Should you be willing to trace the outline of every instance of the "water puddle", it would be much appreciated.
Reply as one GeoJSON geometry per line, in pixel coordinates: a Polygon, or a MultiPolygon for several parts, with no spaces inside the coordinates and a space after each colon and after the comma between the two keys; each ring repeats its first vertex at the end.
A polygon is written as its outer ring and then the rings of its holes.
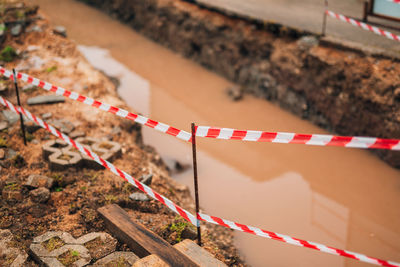
{"type": "MultiPolygon", "coordinates": [[[[266,173],[258,173],[259,179],[253,179],[233,166],[225,163],[222,159],[217,159],[201,148],[198,153],[200,184],[201,204],[206,213],[223,217],[258,226],[263,225],[268,225],[268,229],[312,240],[321,240],[325,243],[340,248],[348,248],[349,235],[360,234],[360,229],[351,225],[354,216],[359,220],[369,222],[366,218],[351,211],[349,207],[340,203],[313,190],[311,184],[298,172],[287,170],[276,176],[266,173]],[[353,226],[355,233],[348,233],[353,226]]],[[[152,114],[153,106],[158,106],[156,100],[161,98],[164,103],[161,107],[170,107],[191,113],[194,117],[198,116],[183,103],[175,100],[165,91],[153,92],[150,82],[141,77],[111,57],[108,51],[100,48],[80,45],[79,49],[89,61],[93,65],[110,76],[118,77],[121,81],[118,92],[130,106],[139,112],[151,116],[159,116],[159,114],[152,114]]],[[[241,233],[235,233],[235,243],[245,257],[247,262],[253,266],[262,266],[266,261],[272,266],[283,264],[289,266],[320,266],[346,266],[345,259],[337,257],[324,255],[320,253],[286,245],[241,233]],[[282,254],[291,255],[282,261],[282,254]],[[298,261],[298,258],[308,259],[303,263],[298,261]],[[254,251],[257,247],[262,247],[262,251],[254,251]]],[[[165,135],[147,127],[143,127],[144,141],[156,147],[166,161],[177,160],[184,164],[191,164],[191,150],[190,146],[172,137],[165,135]]],[[[175,179],[189,187],[193,193],[192,171],[188,170],[182,173],[174,175],[175,179]]],[[[371,244],[376,239],[376,225],[372,224],[366,229],[362,229],[371,244]]],[[[396,244],[389,242],[382,244],[379,240],[375,246],[390,250],[396,244]]],[[[388,236],[392,235],[400,240],[399,234],[384,230],[383,235],[388,236]]],[[[271,161],[267,161],[263,164],[270,165],[271,161]]]]}
{"type": "MultiPolygon", "coordinates": [[[[201,206],[206,213],[300,238],[362,253],[380,258],[400,261],[400,172],[390,167],[369,153],[361,150],[330,147],[313,147],[309,146],[198,139],[198,150],[201,206]]],[[[152,42],[102,13],[73,0],[52,1],[48,0],[35,0],[50,17],[54,24],[63,24],[68,30],[69,36],[82,46],[78,48],[94,66],[120,79],[121,85],[118,92],[133,109],[154,119],[188,131],[192,121],[200,125],[220,126],[233,128],[310,133],[326,133],[325,131],[282,110],[273,104],[248,96],[239,102],[231,102],[225,93],[226,86],[232,85],[228,81],[152,42]]],[[[359,262],[242,233],[235,233],[235,243],[248,263],[253,266],[370,266],[359,262]]],[[[155,147],[166,160],[174,159],[186,164],[191,164],[191,146],[177,139],[143,126],[144,141],[155,147]]],[[[192,174],[190,169],[173,177],[192,188],[192,174]]]]}

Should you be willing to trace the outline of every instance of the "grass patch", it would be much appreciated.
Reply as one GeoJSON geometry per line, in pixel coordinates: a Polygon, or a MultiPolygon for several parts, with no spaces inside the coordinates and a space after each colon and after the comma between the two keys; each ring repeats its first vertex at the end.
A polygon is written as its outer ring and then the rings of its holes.
{"type": "Polygon", "coordinates": [[[12,47],[10,46],[6,46],[0,53],[0,60],[7,62],[12,62],[17,56],[16,50],[12,47]]]}
{"type": "Polygon", "coordinates": [[[21,187],[20,186],[19,184],[15,183],[11,183],[7,184],[4,188],[4,190],[9,191],[19,191],[21,187]]]}
{"type": "Polygon", "coordinates": [[[47,74],[48,73],[50,73],[57,70],[57,66],[52,66],[46,69],[47,74]]]}
{"type": "Polygon", "coordinates": [[[57,259],[65,266],[71,266],[75,261],[79,260],[79,252],[74,250],[70,250],[57,257],[57,259]]]}
{"type": "Polygon", "coordinates": [[[116,202],[118,198],[116,198],[118,197],[110,194],[107,195],[105,195],[105,201],[107,204],[111,204],[116,202]]]}
{"type": "Polygon", "coordinates": [[[58,237],[53,237],[48,240],[42,243],[43,246],[50,252],[57,249],[61,247],[66,244],[58,237]]]}
{"type": "Polygon", "coordinates": [[[169,225],[168,229],[172,232],[175,232],[176,234],[175,241],[178,242],[178,243],[182,241],[182,234],[186,228],[193,228],[194,230],[194,226],[193,226],[186,221],[181,218],[177,217],[176,217],[173,223],[169,225]]]}
{"type": "Polygon", "coordinates": [[[3,148],[7,147],[8,147],[8,146],[7,142],[4,138],[0,137],[0,147],[5,147],[3,148]]]}

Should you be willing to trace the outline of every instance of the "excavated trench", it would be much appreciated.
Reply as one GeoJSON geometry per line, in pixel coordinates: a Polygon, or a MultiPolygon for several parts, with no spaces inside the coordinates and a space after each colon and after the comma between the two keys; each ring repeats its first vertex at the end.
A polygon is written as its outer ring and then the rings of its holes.
{"type": "MultiPolygon", "coordinates": [[[[234,81],[258,96],[263,96],[324,127],[344,134],[376,135],[382,137],[399,137],[398,97],[399,79],[399,63],[383,58],[368,57],[354,52],[344,52],[321,46],[305,47],[287,34],[278,38],[274,34],[258,31],[244,22],[224,18],[186,3],[165,1],[101,1],[104,9],[134,26],[136,30],[199,62],[229,79],[224,78],[143,37],[128,27],[98,11],[72,0],[35,0],[54,23],[66,26],[70,37],[80,44],[80,50],[93,65],[120,80],[119,95],[134,109],[154,119],[188,131],[192,121],[199,124],[225,127],[311,133],[328,133],[322,129],[283,110],[276,105],[250,95],[238,102],[231,101],[225,91],[234,81]],[[368,94],[365,88],[372,88],[368,94]],[[229,36],[231,43],[225,42],[229,36]]],[[[206,213],[285,234],[385,259],[400,261],[400,193],[400,173],[370,153],[355,149],[215,140],[198,139],[199,152],[200,204],[206,213]]],[[[235,233],[236,244],[248,264],[256,266],[368,266],[349,260],[241,233],[235,233]]],[[[192,163],[190,146],[174,138],[143,127],[144,141],[155,147],[167,163],[177,160],[183,165],[192,163]]],[[[192,187],[191,169],[173,175],[175,179],[192,187]]]]}
{"type": "MultiPolygon", "coordinates": [[[[222,75],[231,81],[241,85],[244,91],[277,103],[285,109],[321,127],[342,135],[371,136],[385,138],[400,138],[400,62],[382,55],[368,56],[361,51],[352,48],[347,51],[345,45],[339,50],[325,43],[317,45],[312,38],[299,38],[307,35],[313,37],[311,33],[273,23],[263,24],[225,16],[219,12],[208,10],[189,3],[173,0],[124,0],[85,0],[84,2],[99,8],[143,34],[171,49],[222,75]]],[[[375,151],[382,159],[393,166],[400,167],[400,152],[375,151]]]]}

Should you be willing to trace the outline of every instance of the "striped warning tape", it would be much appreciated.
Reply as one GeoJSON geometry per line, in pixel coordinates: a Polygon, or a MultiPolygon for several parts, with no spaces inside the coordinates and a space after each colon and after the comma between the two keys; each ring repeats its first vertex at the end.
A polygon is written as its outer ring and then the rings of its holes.
{"type": "Polygon", "coordinates": [[[376,34],[387,37],[388,38],[396,41],[400,41],[400,36],[387,31],[383,30],[379,28],[356,20],[345,16],[340,14],[335,13],[331,11],[327,10],[326,13],[330,16],[339,20],[352,24],[353,26],[357,26],[365,30],[368,30],[375,33],[376,34]]]}
{"type": "Polygon", "coordinates": [[[220,139],[227,139],[249,141],[294,144],[300,144],[324,146],[337,146],[357,148],[382,149],[395,150],[400,150],[400,140],[394,139],[383,139],[371,137],[352,137],[316,134],[304,134],[280,132],[266,132],[260,131],[238,130],[226,128],[218,128],[206,126],[198,126],[196,130],[196,136],[220,139]]]}
{"type": "Polygon", "coordinates": [[[260,228],[237,223],[224,219],[201,213],[197,213],[197,218],[192,214],[177,205],[167,198],[159,194],[149,187],[143,184],[125,172],[117,168],[111,163],[103,159],[89,149],[86,148],[44,121],[27,110],[21,107],[17,107],[3,97],[0,96],[0,103],[12,111],[18,114],[22,113],[28,118],[57,137],[65,141],[69,144],[73,146],[82,153],[87,155],[104,167],[125,180],[147,194],[154,199],[159,201],[176,213],[180,215],[194,225],[198,225],[198,220],[204,221],[226,227],[231,229],[240,231],[271,239],[281,241],[293,245],[304,247],[339,256],[351,258],[360,261],[382,266],[400,267],[400,263],[378,259],[361,254],[345,250],[338,249],[317,243],[299,239],[273,232],[260,229],[260,228]]]}
{"type": "Polygon", "coordinates": [[[100,157],[89,149],[86,148],[66,135],[62,133],[54,127],[48,124],[38,117],[21,107],[17,107],[3,97],[0,97],[0,103],[5,106],[9,109],[19,114],[21,113],[31,120],[57,137],[58,137],[74,147],[82,153],[87,155],[94,160],[99,164],[103,166],[115,174],[119,176],[131,184],[147,194],[151,197],[161,202],[169,208],[176,213],[180,215],[193,224],[196,225],[197,221],[195,216],[190,213],[177,205],[167,198],[159,194],[146,185],[140,182],[127,173],[118,169],[114,165],[100,157]]]}
{"type": "MultiPolygon", "coordinates": [[[[132,113],[125,110],[93,99],[75,92],[69,91],[63,88],[41,80],[33,77],[27,74],[17,72],[17,78],[34,85],[44,89],[48,91],[52,91],[58,95],[62,95],[66,97],[86,104],[100,109],[114,114],[127,119],[131,120],[135,122],[155,129],[162,132],[176,137],[183,140],[187,141],[191,141],[191,134],[187,132],[170,126],[163,123],[152,120],[143,116],[132,113]]],[[[13,73],[0,66],[0,74],[13,80],[13,73]]]]}
{"type": "MultiPolygon", "coordinates": [[[[196,132],[196,136],[201,137],[207,137],[221,139],[232,139],[248,141],[300,144],[327,146],[337,146],[357,148],[383,149],[394,150],[400,150],[400,140],[392,139],[384,139],[372,137],[353,137],[315,134],[306,134],[275,132],[269,132],[245,130],[238,130],[226,128],[219,128],[204,126],[198,126],[196,132]]],[[[114,114],[171,135],[186,141],[191,142],[191,134],[183,130],[178,129],[157,121],[129,112],[125,110],[79,94],[54,85],[23,73],[17,72],[17,78],[34,85],[55,93],[100,109],[114,114]]],[[[0,74],[13,80],[13,73],[0,66],[0,74]]]]}
{"type": "Polygon", "coordinates": [[[371,257],[358,253],[339,249],[324,245],[314,242],[303,240],[273,232],[268,231],[255,227],[241,224],[224,219],[200,213],[198,215],[198,219],[211,223],[223,226],[232,229],[243,232],[248,233],[266,238],[275,240],[287,243],[293,245],[312,249],[331,254],[351,258],[360,261],[376,265],[394,267],[400,267],[400,263],[389,261],[379,259],[371,257]]]}

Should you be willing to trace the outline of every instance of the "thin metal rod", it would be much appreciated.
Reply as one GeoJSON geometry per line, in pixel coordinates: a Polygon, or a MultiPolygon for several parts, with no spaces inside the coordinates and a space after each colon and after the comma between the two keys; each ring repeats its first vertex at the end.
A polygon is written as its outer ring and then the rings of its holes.
{"type": "Polygon", "coordinates": [[[327,17],[328,5],[328,0],[325,0],[325,8],[323,17],[322,32],[322,36],[325,36],[326,32],[327,17]]]}
{"type": "MultiPolygon", "coordinates": [[[[16,93],[17,98],[18,106],[21,106],[19,94],[19,90],[17,80],[15,69],[13,69],[13,77],[16,93]]],[[[24,122],[23,120],[23,116],[21,112],[20,115],[20,120],[22,132],[24,143],[25,147],[27,144],[25,130],[24,122]]]]}
{"type": "Polygon", "coordinates": [[[196,134],[195,123],[192,123],[191,126],[192,138],[192,142],[193,162],[194,182],[195,193],[196,211],[197,229],[197,233],[198,245],[200,246],[202,245],[201,240],[200,220],[198,218],[199,208],[199,204],[198,185],[198,179],[197,166],[196,147],[196,134]]]}
{"type": "Polygon", "coordinates": [[[363,17],[362,21],[365,22],[367,22],[368,18],[369,4],[369,2],[368,1],[364,1],[364,4],[363,17]]]}

